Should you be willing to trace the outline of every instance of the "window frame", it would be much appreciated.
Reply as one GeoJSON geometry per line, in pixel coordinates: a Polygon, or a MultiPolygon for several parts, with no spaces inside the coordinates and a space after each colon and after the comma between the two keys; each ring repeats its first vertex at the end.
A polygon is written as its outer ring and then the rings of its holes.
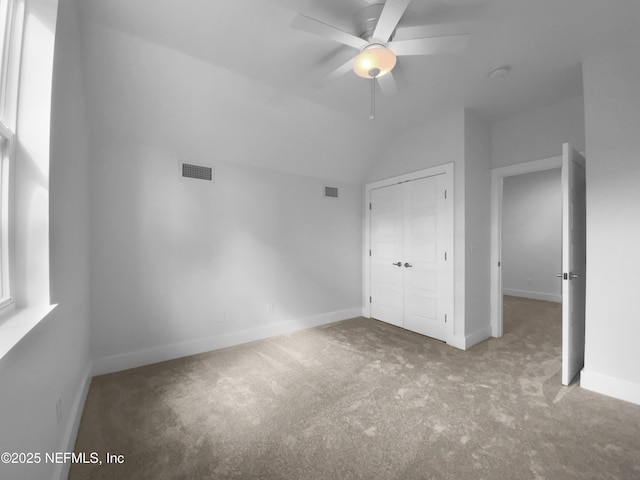
{"type": "Polygon", "coordinates": [[[14,245],[14,177],[16,157],[16,132],[18,109],[19,79],[24,27],[24,16],[25,4],[24,0],[0,0],[6,3],[6,18],[0,18],[0,22],[4,22],[4,38],[0,38],[0,228],[0,315],[12,310],[15,306],[14,273],[15,258],[14,245]]]}

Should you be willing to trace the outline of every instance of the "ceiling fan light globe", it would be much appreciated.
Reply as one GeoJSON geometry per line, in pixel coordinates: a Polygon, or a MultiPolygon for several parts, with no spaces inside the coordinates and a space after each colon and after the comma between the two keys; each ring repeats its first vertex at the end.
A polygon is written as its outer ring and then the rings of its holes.
{"type": "Polygon", "coordinates": [[[382,45],[369,45],[355,58],[353,68],[355,73],[360,77],[370,79],[374,77],[370,72],[380,72],[374,78],[378,78],[390,72],[394,67],[396,63],[396,54],[382,45]]]}

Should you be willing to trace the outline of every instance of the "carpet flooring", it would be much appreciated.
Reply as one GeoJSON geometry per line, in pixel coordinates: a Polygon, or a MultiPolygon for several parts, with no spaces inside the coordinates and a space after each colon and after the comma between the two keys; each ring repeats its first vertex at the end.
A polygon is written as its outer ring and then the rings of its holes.
{"type": "Polygon", "coordinates": [[[69,479],[449,479],[456,480],[537,479],[557,480],[572,479],[640,480],[640,407],[581,389],[578,385],[561,386],[561,325],[559,304],[505,296],[503,338],[487,340],[464,352],[437,341],[373,320],[358,318],[252,343],[94,378],[91,384],[76,443],[76,452],[97,452],[103,464],[72,464],[69,479]],[[124,463],[104,463],[106,451],[119,456],[124,463]]]}

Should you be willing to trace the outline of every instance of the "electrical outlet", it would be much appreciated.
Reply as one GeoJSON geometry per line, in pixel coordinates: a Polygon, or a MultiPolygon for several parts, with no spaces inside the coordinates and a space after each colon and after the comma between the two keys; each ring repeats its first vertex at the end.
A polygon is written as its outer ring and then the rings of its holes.
{"type": "Polygon", "coordinates": [[[56,416],[57,424],[60,425],[62,421],[63,414],[62,407],[62,399],[60,395],[57,400],[55,405],[56,409],[56,416]]]}

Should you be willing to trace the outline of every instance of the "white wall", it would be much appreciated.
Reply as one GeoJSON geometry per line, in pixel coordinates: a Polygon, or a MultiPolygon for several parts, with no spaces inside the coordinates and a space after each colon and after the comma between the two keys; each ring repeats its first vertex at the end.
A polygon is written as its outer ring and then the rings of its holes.
{"type": "MultiPolygon", "coordinates": [[[[364,170],[375,151],[378,139],[385,136],[385,131],[367,120],[367,89],[364,93],[363,115],[359,118],[332,110],[318,102],[301,98],[292,86],[290,94],[284,84],[274,90],[257,71],[248,76],[231,68],[224,62],[206,61],[176,47],[169,47],[165,44],[101,25],[103,19],[94,17],[95,10],[103,10],[108,22],[125,7],[111,8],[109,2],[82,2],[83,62],[87,79],[89,111],[93,133],[98,137],[110,136],[160,148],[192,158],[206,158],[211,155],[230,162],[236,162],[319,178],[338,178],[351,183],[362,183],[364,170]]],[[[148,24],[154,32],[162,22],[157,17],[148,24]]],[[[311,78],[296,77],[294,83],[312,82],[311,78]]],[[[225,48],[212,49],[214,56],[225,48]]]]}
{"type": "Polygon", "coordinates": [[[583,151],[585,146],[584,119],[584,102],[582,96],[577,96],[554,104],[541,107],[494,123],[491,128],[492,142],[491,146],[492,156],[492,168],[500,167],[519,163],[561,155],[562,144],[569,141],[576,150],[583,151]]]}
{"type": "Polygon", "coordinates": [[[491,142],[490,126],[487,122],[472,111],[465,110],[465,270],[465,347],[467,348],[491,336],[490,315],[490,281],[490,226],[491,142]]]}
{"type": "MultiPolygon", "coordinates": [[[[71,0],[60,0],[59,33],[55,49],[55,69],[53,77],[53,97],[50,165],[48,148],[39,151],[36,163],[50,167],[50,178],[40,176],[40,185],[49,189],[50,209],[49,232],[43,231],[45,245],[51,235],[49,255],[51,300],[59,305],[40,325],[29,333],[0,363],[0,450],[12,452],[51,452],[71,449],[75,440],[74,421],[82,404],[89,363],[88,338],[88,245],[87,150],[83,88],[79,62],[78,28],[71,0]],[[61,399],[61,420],[57,421],[56,404],[61,399]]],[[[53,38],[42,34],[43,28],[52,35],[55,30],[55,1],[30,1],[28,22],[36,22],[33,30],[27,29],[27,35],[45,51],[53,54],[53,38]]],[[[17,466],[0,465],[0,477],[10,479],[47,479],[57,477],[64,466],[42,463],[38,465],[17,466]]],[[[51,56],[48,76],[41,73],[37,80],[42,90],[51,89],[51,56]]],[[[47,53],[35,57],[41,71],[47,64],[47,53]]],[[[49,128],[41,132],[43,145],[49,145],[49,128]]]]}
{"type": "Polygon", "coordinates": [[[281,332],[283,322],[298,322],[290,328],[358,316],[361,312],[361,221],[362,215],[361,186],[275,172],[257,167],[225,162],[219,158],[186,158],[160,149],[109,140],[100,145],[91,171],[92,261],[91,297],[92,353],[97,359],[97,371],[108,371],[193,353],[281,332]],[[215,167],[215,183],[180,178],[179,160],[215,167]],[[339,186],[339,199],[323,198],[323,185],[339,186]],[[267,304],[274,304],[274,314],[267,314],[267,304]]]}
{"type": "Polygon", "coordinates": [[[625,52],[592,58],[584,62],[583,69],[584,74],[587,169],[587,286],[585,363],[581,383],[586,388],[640,403],[640,350],[637,343],[640,338],[640,315],[637,302],[640,265],[640,153],[640,138],[638,130],[640,123],[640,61],[636,48],[625,52]]]}
{"type": "MultiPolygon", "coordinates": [[[[367,183],[392,177],[447,163],[453,162],[456,169],[461,168],[464,163],[464,110],[459,109],[444,116],[437,121],[419,126],[394,139],[387,148],[372,166],[366,178],[367,183]]],[[[463,198],[464,188],[460,189],[463,198]]]]}
{"type": "Polygon", "coordinates": [[[507,177],[503,184],[502,233],[502,282],[504,294],[549,301],[562,302],[561,281],[556,277],[556,273],[561,272],[562,199],[561,195],[560,168],[507,177]]]}

